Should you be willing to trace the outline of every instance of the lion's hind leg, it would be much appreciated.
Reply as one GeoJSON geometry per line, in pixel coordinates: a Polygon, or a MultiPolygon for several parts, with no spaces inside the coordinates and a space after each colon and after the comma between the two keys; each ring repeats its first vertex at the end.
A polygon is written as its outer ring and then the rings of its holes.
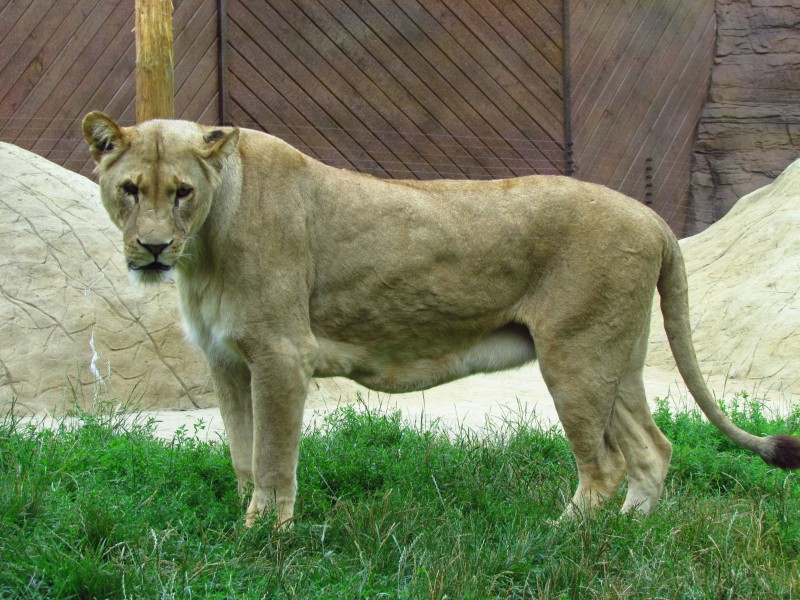
{"type": "Polygon", "coordinates": [[[543,348],[540,354],[542,374],[554,401],[556,409],[575,458],[579,480],[577,489],[561,518],[588,514],[605,500],[615,495],[625,473],[625,459],[609,427],[616,390],[616,385],[612,377],[604,377],[599,369],[582,367],[573,358],[578,350],[572,353],[570,344],[562,348],[560,343],[555,351],[543,348]]]}
{"type": "Polygon", "coordinates": [[[619,445],[627,463],[628,489],[622,512],[635,510],[648,514],[655,506],[662,494],[672,452],[672,446],[657,426],[647,403],[642,374],[647,346],[649,324],[648,322],[632,354],[630,363],[620,382],[611,423],[611,432],[619,445]]]}

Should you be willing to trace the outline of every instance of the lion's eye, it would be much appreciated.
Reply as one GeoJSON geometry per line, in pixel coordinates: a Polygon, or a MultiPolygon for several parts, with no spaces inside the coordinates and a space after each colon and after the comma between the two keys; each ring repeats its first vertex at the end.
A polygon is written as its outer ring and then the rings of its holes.
{"type": "Polygon", "coordinates": [[[187,185],[182,185],[177,188],[175,193],[176,205],[180,201],[190,196],[193,192],[193,188],[187,185]]]}
{"type": "Polygon", "coordinates": [[[127,182],[121,186],[124,193],[132,197],[133,197],[134,201],[138,202],[139,188],[132,182],[127,182]]]}

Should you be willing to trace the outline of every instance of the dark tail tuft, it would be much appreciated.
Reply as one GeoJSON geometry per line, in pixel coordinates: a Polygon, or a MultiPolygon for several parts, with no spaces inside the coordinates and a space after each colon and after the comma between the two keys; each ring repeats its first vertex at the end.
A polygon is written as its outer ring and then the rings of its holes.
{"type": "Polygon", "coordinates": [[[763,456],[764,460],[769,464],[785,470],[794,469],[800,469],[800,438],[792,435],[777,435],[766,438],[772,442],[772,450],[769,456],[763,456]]]}

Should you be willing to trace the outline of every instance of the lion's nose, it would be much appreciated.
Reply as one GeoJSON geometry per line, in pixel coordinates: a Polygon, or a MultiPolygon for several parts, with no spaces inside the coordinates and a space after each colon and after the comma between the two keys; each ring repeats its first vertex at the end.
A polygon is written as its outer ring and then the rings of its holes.
{"type": "Polygon", "coordinates": [[[137,240],[141,246],[148,250],[153,256],[153,258],[157,260],[158,257],[161,252],[171,245],[172,241],[165,243],[157,244],[153,244],[145,243],[139,240],[137,240]]]}

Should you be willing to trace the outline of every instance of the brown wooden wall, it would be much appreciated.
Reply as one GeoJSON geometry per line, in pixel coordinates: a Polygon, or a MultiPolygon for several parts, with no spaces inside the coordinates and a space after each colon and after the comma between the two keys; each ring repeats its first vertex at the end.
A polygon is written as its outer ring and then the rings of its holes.
{"type": "MultiPolygon", "coordinates": [[[[679,233],[684,229],[691,146],[708,79],[714,42],[714,0],[440,0],[175,0],[176,117],[262,129],[279,136],[326,163],[389,177],[436,178],[494,178],[537,173],[574,173],[581,178],[605,183],[653,205],[679,233]],[[219,35],[225,38],[220,68],[219,35]]],[[[29,148],[72,169],[88,174],[92,169],[80,136],[80,118],[90,110],[104,110],[128,125],[134,121],[134,78],[133,0],[0,0],[0,140],[29,148]]]]}
{"type": "Polygon", "coordinates": [[[373,2],[362,0],[309,0],[283,1],[229,0],[229,118],[235,124],[264,128],[330,164],[351,167],[381,176],[420,178],[493,178],[536,173],[560,173],[564,170],[561,0],[494,1],[388,0],[373,2]]]}
{"type": "Polygon", "coordinates": [[[716,17],[714,0],[650,0],[626,1],[570,0],[570,44],[571,112],[574,146],[575,174],[578,178],[605,184],[651,205],[679,233],[684,232],[687,212],[687,193],[691,170],[690,156],[698,121],[708,90],[714,53],[716,17]]]}
{"type": "MultiPolygon", "coordinates": [[[[92,168],[80,131],[80,120],[90,110],[103,110],[129,125],[135,120],[135,83],[134,0],[0,0],[0,141],[12,143],[35,152],[70,169],[89,175],[92,168]]],[[[217,54],[217,3],[213,0],[174,0],[175,110],[178,117],[214,123],[218,115],[217,54]]]]}

